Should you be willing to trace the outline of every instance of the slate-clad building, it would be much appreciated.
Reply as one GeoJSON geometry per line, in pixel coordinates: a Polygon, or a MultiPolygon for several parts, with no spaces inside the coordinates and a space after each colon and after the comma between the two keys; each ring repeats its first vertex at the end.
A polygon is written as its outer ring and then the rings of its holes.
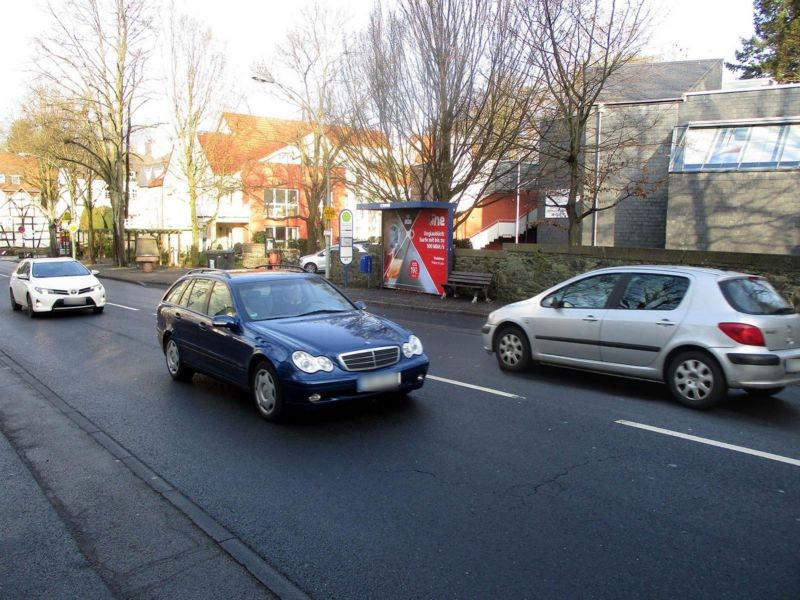
{"type": "Polygon", "coordinates": [[[583,243],[602,246],[637,247],[785,254],[800,254],[800,215],[797,190],[800,186],[800,85],[762,85],[742,88],[747,82],[735,82],[740,87],[722,88],[722,60],[627,65],[608,84],[599,102],[599,119],[591,119],[586,137],[587,158],[599,146],[602,165],[603,154],[616,146],[615,167],[601,176],[609,177],[599,203],[612,203],[617,196],[625,193],[625,185],[641,185],[646,191],[646,198],[629,197],[610,210],[599,213],[596,221],[584,220],[583,243]],[[615,136],[636,138],[636,143],[605,143],[615,136]],[[621,131],[632,127],[639,131],[635,137],[621,131]]]}

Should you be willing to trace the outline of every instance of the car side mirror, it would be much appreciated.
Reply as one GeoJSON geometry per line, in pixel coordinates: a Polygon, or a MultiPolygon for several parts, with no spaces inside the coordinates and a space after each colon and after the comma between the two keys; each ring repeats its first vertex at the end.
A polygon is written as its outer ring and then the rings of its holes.
{"type": "Polygon", "coordinates": [[[356,307],[360,310],[365,310],[366,308],[366,303],[363,301],[355,301],[354,303],[356,307]]]}
{"type": "Polygon", "coordinates": [[[239,326],[239,321],[236,317],[229,315],[217,315],[212,318],[212,325],[215,327],[231,329],[235,329],[239,326]]]}
{"type": "Polygon", "coordinates": [[[100,274],[100,271],[95,269],[94,269],[90,271],[93,276],[96,276],[100,274]]]}
{"type": "Polygon", "coordinates": [[[25,280],[29,280],[29,276],[26,274],[19,274],[18,277],[18,279],[25,280]]]}

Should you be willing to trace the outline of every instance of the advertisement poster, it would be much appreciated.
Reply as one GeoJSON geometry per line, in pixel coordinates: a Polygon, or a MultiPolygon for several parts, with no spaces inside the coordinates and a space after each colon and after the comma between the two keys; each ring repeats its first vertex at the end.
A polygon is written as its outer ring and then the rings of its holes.
{"type": "Polygon", "coordinates": [[[447,209],[435,208],[409,208],[383,211],[384,264],[383,283],[385,287],[437,294],[442,294],[441,283],[447,281],[448,265],[448,242],[447,209]]]}

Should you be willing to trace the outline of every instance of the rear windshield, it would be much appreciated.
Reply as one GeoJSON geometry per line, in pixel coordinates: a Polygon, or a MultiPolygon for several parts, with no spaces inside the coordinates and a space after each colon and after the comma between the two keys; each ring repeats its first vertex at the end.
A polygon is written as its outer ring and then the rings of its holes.
{"type": "Polygon", "coordinates": [[[775,290],[765,279],[753,277],[751,278],[741,278],[722,281],[720,286],[724,296],[730,305],[736,310],[743,313],[757,315],[768,315],[791,314],[795,313],[794,307],[775,290]]]}
{"type": "Polygon", "coordinates": [[[75,261],[54,261],[52,262],[47,262],[33,263],[32,270],[33,276],[39,278],[57,277],[78,276],[84,276],[89,274],[88,269],[81,264],[75,261]]]}

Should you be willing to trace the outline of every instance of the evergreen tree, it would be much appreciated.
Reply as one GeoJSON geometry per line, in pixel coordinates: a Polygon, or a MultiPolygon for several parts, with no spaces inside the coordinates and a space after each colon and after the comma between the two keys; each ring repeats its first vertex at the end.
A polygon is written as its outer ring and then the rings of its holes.
{"type": "Polygon", "coordinates": [[[737,63],[728,63],[728,67],[736,71],[741,71],[743,79],[748,79],[768,76],[780,83],[791,83],[800,82],[800,0],[754,0],[754,15],[755,35],[749,39],[742,39],[743,48],[735,53],[737,63]]]}

